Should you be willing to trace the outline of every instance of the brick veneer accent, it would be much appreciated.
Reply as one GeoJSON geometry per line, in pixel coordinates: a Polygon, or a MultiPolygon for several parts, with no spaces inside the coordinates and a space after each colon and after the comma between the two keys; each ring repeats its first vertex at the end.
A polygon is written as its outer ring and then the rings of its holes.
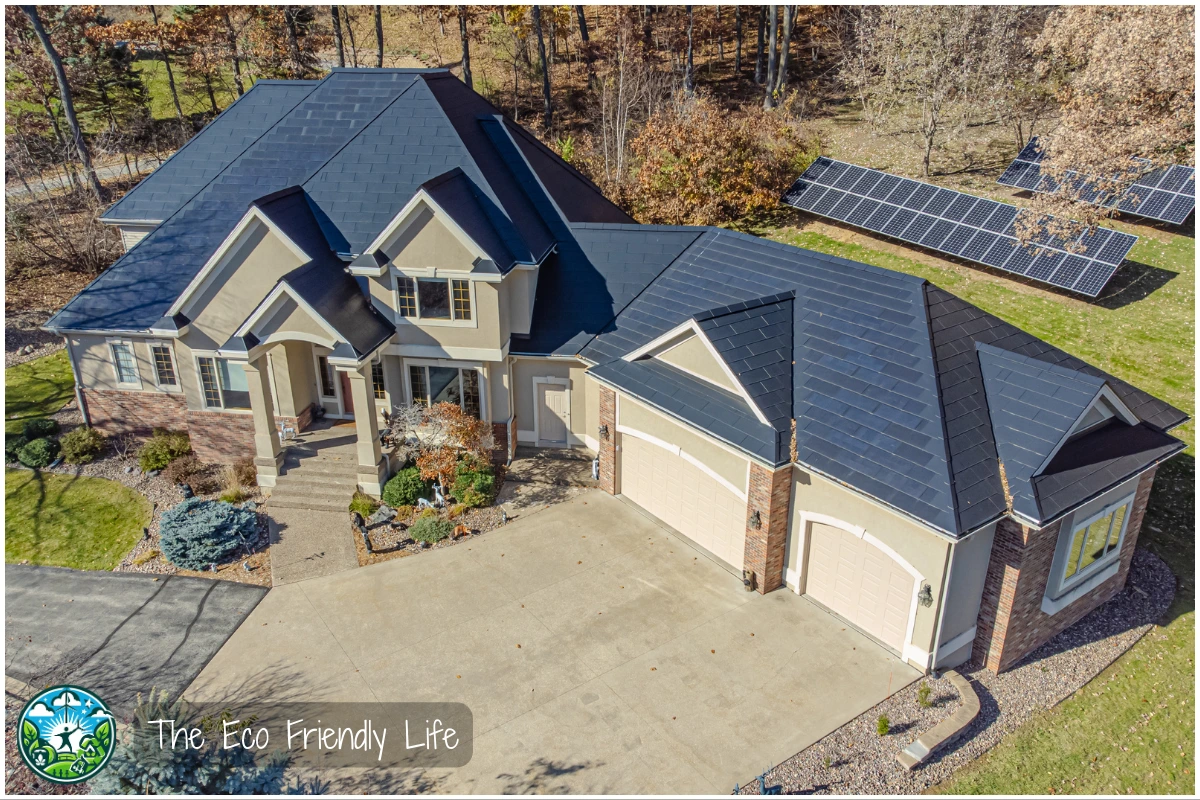
{"type": "Polygon", "coordinates": [[[744,569],[754,572],[757,591],[766,594],[782,585],[791,490],[792,470],[790,466],[772,470],[751,462],[746,515],[747,520],[744,555],[744,569]],[[750,519],[756,510],[759,514],[761,525],[756,529],[750,525],[750,519]]]}
{"type": "Polygon", "coordinates": [[[308,429],[311,425],[315,414],[316,404],[311,404],[297,416],[292,417],[284,416],[275,416],[276,424],[283,422],[286,426],[291,427],[298,433],[308,429]]]}
{"type": "Polygon", "coordinates": [[[602,428],[607,427],[607,437],[599,437],[599,484],[601,489],[611,494],[616,494],[616,393],[611,389],[602,385],[599,388],[599,424],[602,428]]]}
{"type": "Polygon", "coordinates": [[[149,436],[154,428],[181,430],[186,428],[186,401],[182,394],[158,392],[122,391],[108,391],[83,389],[82,393],[88,410],[91,425],[107,435],[133,434],[137,436],[149,436]]]}
{"type": "Polygon", "coordinates": [[[491,459],[494,465],[501,465],[507,463],[511,456],[509,442],[509,427],[508,423],[502,422],[493,422],[492,427],[493,445],[491,453],[491,459]]]}
{"type": "Polygon", "coordinates": [[[1118,573],[1052,616],[1041,611],[1041,603],[1049,581],[1062,520],[1039,530],[1020,525],[1005,518],[998,523],[984,588],[973,652],[975,661],[998,673],[1016,664],[1023,657],[1117,594],[1125,584],[1154,479],[1155,469],[1142,476],[1137,487],[1122,548],[1118,573]]]}
{"type": "Polygon", "coordinates": [[[254,429],[252,414],[214,411],[202,411],[188,410],[187,415],[187,424],[193,451],[200,460],[207,462],[230,463],[241,458],[255,456],[254,429]]]}

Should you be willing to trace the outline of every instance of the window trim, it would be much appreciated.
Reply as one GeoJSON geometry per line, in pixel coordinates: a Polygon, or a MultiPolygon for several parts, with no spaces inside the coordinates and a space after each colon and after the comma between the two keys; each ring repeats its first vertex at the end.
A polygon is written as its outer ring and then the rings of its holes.
{"type": "Polygon", "coordinates": [[[182,384],[178,361],[174,351],[173,343],[169,341],[151,341],[149,345],[150,359],[154,377],[154,382],[157,388],[165,392],[177,392],[182,390],[182,384]],[[167,356],[172,370],[175,384],[161,383],[157,360],[155,356],[155,348],[163,347],[167,352],[167,356]]]}
{"type": "Polygon", "coordinates": [[[399,324],[419,324],[423,326],[433,326],[478,327],[478,309],[476,286],[477,281],[472,278],[471,273],[452,273],[441,270],[429,269],[426,274],[411,274],[397,270],[393,272],[392,292],[394,319],[399,324]],[[450,314],[450,318],[427,318],[422,315],[418,280],[444,281],[447,285],[450,314]],[[455,317],[454,299],[454,281],[462,281],[467,284],[470,319],[460,319],[455,317]],[[412,280],[415,315],[403,316],[400,311],[400,280],[412,280]]]}
{"type": "Polygon", "coordinates": [[[224,390],[220,383],[220,373],[216,363],[219,360],[242,365],[249,363],[220,357],[216,351],[206,350],[193,350],[192,354],[202,408],[205,411],[249,415],[253,413],[253,408],[228,408],[225,404],[224,390]],[[200,365],[201,359],[211,359],[213,368],[217,392],[220,402],[220,406],[209,406],[206,398],[203,377],[200,365]]]}
{"type": "MultiPolygon", "coordinates": [[[[432,359],[406,358],[402,360],[404,388],[405,395],[410,403],[416,402],[412,389],[410,367],[431,367],[454,368],[459,370],[459,379],[460,397],[465,399],[465,392],[462,373],[467,370],[473,370],[478,373],[480,405],[480,419],[484,421],[490,421],[489,390],[485,365],[480,362],[469,362],[432,359]]],[[[426,382],[428,391],[429,377],[426,371],[426,382]]]]}
{"type": "MultiPolygon", "coordinates": [[[[1066,594],[1074,594],[1075,590],[1086,586],[1085,592],[1090,589],[1094,579],[1102,575],[1119,561],[1132,514],[1136,491],[1131,491],[1085,517],[1072,517],[1069,525],[1064,525],[1059,537],[1052,574],[1053,580],[1050,587],[1053,591],[1051,599],[1061,602],[1066,594]],[[1090,564],[1078,570],[1070,578],[1066,575],[1074,540],[1080,530],[1086,529],[1099,519],[1112,515],[1123,506],[1127,509],[1122,517],[1121,528],[1115,547],[1090,564]]],[[[1111,522],[1105,539],[1111,541],[1111,522]]]]}
{"type": "Polygon", "coordinates": [[[108,346],[110,361],[116,386],[128,389],[143,390],[143,382],[137,355],[133,340],[122,338],[109,338],[105,340],[108,346]],[[118,367],[115,346],[126,346],[133,363],[134,375],[134,381],[123,381],[118,367]]]}

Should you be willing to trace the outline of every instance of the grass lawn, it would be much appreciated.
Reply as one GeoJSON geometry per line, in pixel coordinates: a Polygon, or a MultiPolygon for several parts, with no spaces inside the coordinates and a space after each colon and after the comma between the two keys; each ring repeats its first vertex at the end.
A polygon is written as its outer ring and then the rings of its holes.
{"type": "MultiPolygon", "coordinates": [[[[139,73],[147,92],[152,116],[156,119],[174,119],[178,117],[172,98],[164,64],[158,57],[145,56],[136,61],[134,71],[139,73]]],[[[183,65],[173,58],[172,71],[184,115],[212,111],[207,92],[203,86],[185,86],[183,65]]],[[[237,99],[231,70],[223,69],[219,83],[214,88],[218,109],[223,110],[237,99]]],[[[253,81],[243,77],[244,85],[248,89],[253,81]]]]}
{"type": "MultiPolygon", "coordinates": [[[[1172,431],[1190,447],[1160,468],[1138,543],[1159,555],[1171,566],[1179,582],[1175,601],[1161,624],[1088,685],[1054,709],[1043,712],[1004,739],[1000,745],[932,791],[953,794],[1093,793],[1192,794],[1195,789],[1195,553],[1195,425],[1192,421],[1172,431]]],[[[1194,415],[1195,239],[1144,226],[1114,224],[1141,237],[1109,291],[1096,303],[1069,297],[824,222],[801,220],[795,225],[755,231],[777,240],[926,278],[937,285],[1194,415]]]]}
{"type": "Polygon", "coordinates": [[[151,505],[142,495],[116,482],[101,479],[22,470],[5,470],[5,558],[8,563],[26,562],[33,564],[97,570],[112,570],[141,537],[143,528],[150,523],[151,505]]]}
{"type": "Polygon", "coordinates": [[[7,435],[15,435],[20,433],[25,420],[49,415],[58,411],[73,397],[74,387],[73,375],[65,349],[52,354],[5,369],[5,431],[7,435]]]}

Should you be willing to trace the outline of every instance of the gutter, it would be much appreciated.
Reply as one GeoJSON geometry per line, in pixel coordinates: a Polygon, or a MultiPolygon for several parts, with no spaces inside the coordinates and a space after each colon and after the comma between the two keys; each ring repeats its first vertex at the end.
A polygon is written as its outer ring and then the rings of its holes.
{"type": "Polygon", "coordinates": [[[76,401],[82,417],[85,426],[92,427],[88,410],[83,397],[79,377],[79,372],[75,357],[72,350],[69,337],[64,335],[63,338],[73,376],[73,385],[76,401]]]}

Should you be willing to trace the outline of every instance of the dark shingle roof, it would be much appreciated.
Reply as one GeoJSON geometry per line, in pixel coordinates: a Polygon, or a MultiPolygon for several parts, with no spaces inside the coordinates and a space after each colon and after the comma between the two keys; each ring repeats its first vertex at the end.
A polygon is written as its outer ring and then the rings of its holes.
{"type": "Polygon", "coordinates": [[[257,82],[243,95],[104,213],[101,218],[107,221],[161,221],[170,217],[248,147],[273,126],[314,89],[317,81],[267,81],[257,82]]]}
{"type": "Polygon", "coordinates": [[[756,405],[777,432],[785,432],[789,443],[792,414],[793,372],[792,368],[794,316],[793,306],[794,292],[787,292],[769,297],[737,303],[693,315],[696,322],[756,405]]]}
{"type": "Polygon", "coordinates": [[[1064,439],[1095,398],[1104,383],[1101,379],[977,342],[977,349],[997,452],[1004,466],[1014,510],[1031,519],[1041,519],[1032,482],[1034,476],[1064,439]]]}
{"type": "Polygon", "coordinates": [[[475,185],[459,167],[420,186],[488,256],[504,274],[518,263],[533,263],[533,257],[508,219],[501,213],[488,196],[475,185]]]}

